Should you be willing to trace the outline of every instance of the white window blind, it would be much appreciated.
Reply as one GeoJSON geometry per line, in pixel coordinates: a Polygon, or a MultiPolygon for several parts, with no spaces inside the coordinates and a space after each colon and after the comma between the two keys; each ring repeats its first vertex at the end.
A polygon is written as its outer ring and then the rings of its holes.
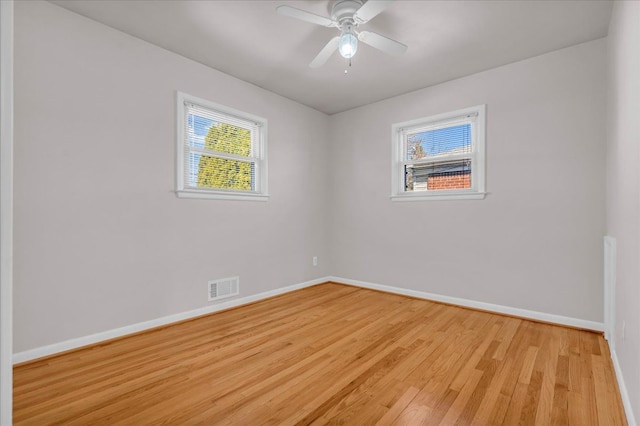
{"type": "Polygon", "coordinates": [[[182,162],[179,166],[178,189],[179,195],[190,194],[194,196],[200,195],[209,198],[236,198],[262,196],[266,195],[266,170],[265,155],[266,121],[216,104],[179,94],[180,126],[181,131],[178,136],[180,149],[179,156],[182,162]]]}

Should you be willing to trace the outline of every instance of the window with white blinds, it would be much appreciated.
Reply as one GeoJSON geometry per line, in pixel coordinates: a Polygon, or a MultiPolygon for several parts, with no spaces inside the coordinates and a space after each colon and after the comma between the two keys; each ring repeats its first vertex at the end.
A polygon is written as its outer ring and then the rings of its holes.
{"type": "Polygon", "coordinates": [[[177,179],[177,192],[179,197],[205,198],[267,200],[266,148],[266,120],[252,115],[182,93],[178,92],[177,179]]]}
{"type": "Polygon", "coordinates": [[[482,105],[392,125],[393,146],[392,183],[393,187],[392,200],[403,200],[448,199],[454,198],[465,199],[480,199],[485,197],[485,105],[482,105]]]}

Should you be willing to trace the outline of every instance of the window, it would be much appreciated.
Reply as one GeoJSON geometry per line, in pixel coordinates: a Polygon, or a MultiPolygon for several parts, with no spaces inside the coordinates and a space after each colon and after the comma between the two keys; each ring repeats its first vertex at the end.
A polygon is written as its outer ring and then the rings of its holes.
{"type": "Polygon", "coordinates": [[[254,200],[267,200],[266,138],[267,120],[178,92],[177,119],[177,193],[179,197],[254,200]]]}
{"type": "Polygon", "coordinates": [[[452,112],[396,124],[392,126],[393,149],[392,180],[392,200],[482,199],[485,195],[484,159],[485,147],[485,104],[452,112]]]}

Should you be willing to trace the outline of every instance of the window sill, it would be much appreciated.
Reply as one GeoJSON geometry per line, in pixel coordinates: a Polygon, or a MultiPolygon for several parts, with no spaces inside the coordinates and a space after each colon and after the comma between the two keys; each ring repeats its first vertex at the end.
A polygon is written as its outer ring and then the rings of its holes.
{"type": "Polygon", "coordinates": [[[487,193],[485,192],[470,192],[446,194],[439,192],[441,193],[427,194],[422,193],[418,194],[413,194],[393,195],[390,197],[392,201],[430,201],[453,200],[477,200],[484,199],[487,193]]]}
{"type": "Polygon", "coordinates": [[[264,202],[268,201],[269,195],[249,193],[251,194],[228,193],[224,192],[206,192],[200,191],[178,190],[177,189],[176,194],[178,198],[205,199],[235,200],[248,201],[260,201],[264,202]]]}

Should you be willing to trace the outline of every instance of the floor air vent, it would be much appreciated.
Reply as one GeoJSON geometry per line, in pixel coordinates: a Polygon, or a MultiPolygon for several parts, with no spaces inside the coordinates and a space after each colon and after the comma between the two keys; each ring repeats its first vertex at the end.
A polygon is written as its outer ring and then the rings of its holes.
{"type": "Polygon", "coordinates": [[[233,277],[210,281],[208,283],[209,294],[208,299],[210,301],[222,299],[234,296],[239,294],[239,277],[235,276],[237,277],[233,277]]]}

